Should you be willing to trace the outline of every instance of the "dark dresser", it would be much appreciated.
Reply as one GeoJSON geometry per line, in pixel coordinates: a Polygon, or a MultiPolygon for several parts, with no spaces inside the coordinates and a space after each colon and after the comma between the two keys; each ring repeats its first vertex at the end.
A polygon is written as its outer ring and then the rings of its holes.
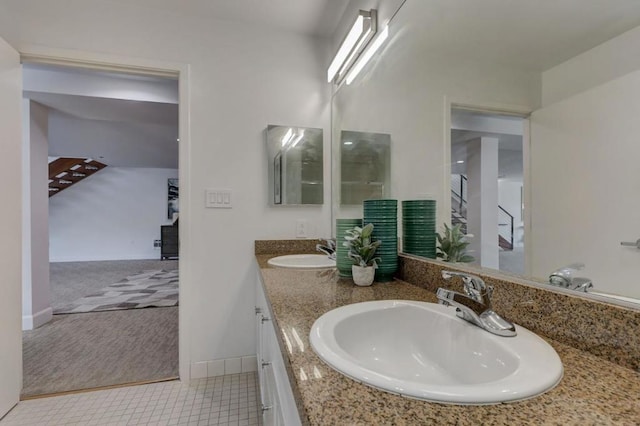
{"type": "Polygon", "coordinates": [[[167,225],[161,226],[161,259],[178,258],[179,252],[179,243],[178,220],[172,225],[167,225]]]}

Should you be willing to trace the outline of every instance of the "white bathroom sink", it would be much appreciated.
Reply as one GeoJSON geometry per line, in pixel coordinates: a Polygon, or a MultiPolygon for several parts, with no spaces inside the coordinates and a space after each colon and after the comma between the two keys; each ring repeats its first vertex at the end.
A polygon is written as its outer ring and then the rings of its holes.
{"type": "Polygon", "coordinates": [[[336,261],[328,258],[328,256],[323,254],[295,254],[293,255],[285,255],[272,258],[268,260],[268,264],[275,267],[299,269],[321,269],[336,268],[336,261]]]}
{"type": "Polygon", "coordinates": [[[431,303],[395,300],[358,303],[345,306],[329,311],[314,322],[310,335],[311,346],[322,360],[341,373],[373,387],[408,397],[444,403],[463,404],[492,404],[520,400],[533,397],[551,389],[560,381],[563,373],[562,363],[554,349],[542,339],[524,328],[516,326],[517,337],[496,336],[457,317],[453,308],[431,303]]]}

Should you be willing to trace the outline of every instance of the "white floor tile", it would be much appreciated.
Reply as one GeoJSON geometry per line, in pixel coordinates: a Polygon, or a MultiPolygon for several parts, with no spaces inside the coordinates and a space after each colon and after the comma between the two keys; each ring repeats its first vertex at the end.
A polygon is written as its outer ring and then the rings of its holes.
{"type": "Polygon", "coordinates": [[[250,372],[192,380],[188,386],[178,381],[166,382],[31,400],[21,402],[0,421],[0,426],[25,426],[112,425],[180,425],[259,424],[260,414],[258,400],[259,391],[256,372],[250,372]]]}

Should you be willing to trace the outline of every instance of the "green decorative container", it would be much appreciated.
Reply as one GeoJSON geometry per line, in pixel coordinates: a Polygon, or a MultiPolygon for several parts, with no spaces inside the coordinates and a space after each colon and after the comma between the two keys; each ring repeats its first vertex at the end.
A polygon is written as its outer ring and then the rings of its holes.
{"type": "Polygon", "coordinates": [[[359,219],[336,219],[336,265],[340,277],[348,278],[352,277],[352,271],[351,266],[353,265],[353,261],[348,256],[348,249],[344,246],[346,231],[352,229],[357,226],[362,228],[363,220],[358,218],[359,219]]]}
{"type": "Polygon", "coordinates": [[[391,281],[398,267],[398,234],[397,229],[398,225],[397,210],[398,203],[397,200],[384,199],[380,200],[366,200],[363,202],[364,224],[372,223],[374,225],[373,238],[382,242],[376,253],[381,259],[376,270],[375,280],[379,282],[386,282],[391,281]]]}
{"type": "Polygon", "coordinates": [[[436,258],[436,204],[435,200],[406,200],[402,201],[403,247],[403,252],[429,258],[436,258]]]}

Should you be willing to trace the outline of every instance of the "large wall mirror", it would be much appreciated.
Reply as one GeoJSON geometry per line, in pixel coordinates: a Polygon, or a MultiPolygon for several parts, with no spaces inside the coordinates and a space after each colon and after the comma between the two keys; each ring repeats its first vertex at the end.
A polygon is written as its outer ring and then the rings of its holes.
{"type": "Polygon", "coordinates": [[[552,272],[566,265],[581,263],[586,266],[574,274],[592,280],[591,295],[613,301],[640,299],[640,249],[633,244],[640,238],[640,170],[637,166],[640,104],[640,59],[629,60],[628,51],[640,42],[640,3],[632,0],[549,2],[517,2],[461,0],[406,0],[395,14],[381,16],[380,27],[389,21],[389,37],[355,81],[335,87],[332,102],[332,218],[362,215],[361,207],[344,205],[340,199],[339,158],[346,131],[391,135],[388,196],[400,200],[427,198],[436,199],[438,230],[452,221],[452,209],[472,209],[470,202],[496,205],[482,209],[484,217],[467,217],[469,231],[479,243],[473,252],[479,266],[517,274],[553,290],[548,281],[552,272]]]}
{"type": "Polygon", "coordinates": [[[268,171],[268,188],[271,205],[314,205],[323,204],[323,194],[324,190],[323,177],[323,130],[318,128],[312,128],[276,125],[269,125],[266,130],[268,171]]]}
{"type": "Polygon", "coordinates": [[[390,147],[391,139],[389,134],[373,133],[350,131],[342,131],[340,141],[340,174],[339,178],[340,184],[340,192],[339,197],[341,205],[353,205],[360,206],[365,199],[381,199],[390,196],[390,147]]]}

